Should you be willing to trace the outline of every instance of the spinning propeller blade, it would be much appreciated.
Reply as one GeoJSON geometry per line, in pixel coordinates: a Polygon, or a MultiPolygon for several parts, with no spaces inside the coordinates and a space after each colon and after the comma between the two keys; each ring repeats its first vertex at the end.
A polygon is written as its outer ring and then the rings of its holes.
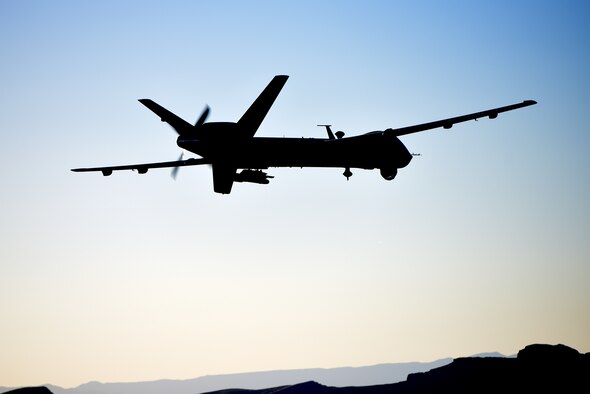
{"type": "Polygon", "coordinates": [[[210,111],[209,105],[208,107],[207,105],[196,122],[194,126],[185,130],[181,133],[180,134],[181,137],[186,138],[198,138],[200,133],[200,127],[205,123],[210,111]]]}
{"type": "Polygon", "coordinates": [[[204,124],[207,118],[210,111],[210,110],[209,106],[206,106],[198,120],[196,121],[195,125],[195,129],[197,129],[204,124]]]}
{"type": "MultiPolygon", "coordinates": [[[[175,180],[178,173],[179,168],[177,165],[175,168],[174,166],[171,172],[171,177],[175,180]]],[[[184,153],[182,152],[178,159],[178,161],[181,161],[183,159],[183,155],[184,153]]]]}

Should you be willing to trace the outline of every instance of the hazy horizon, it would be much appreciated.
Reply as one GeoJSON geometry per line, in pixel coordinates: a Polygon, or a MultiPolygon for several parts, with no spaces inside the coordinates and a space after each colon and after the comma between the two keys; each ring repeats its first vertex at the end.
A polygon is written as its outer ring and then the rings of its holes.
{"type": "Polygon", "coordinates": [[[71,388],[90,381],[122,382],[189,378],[239,372],[427,361],[494,351],[511,355],[530,343],[564,344],[583,352],[590,352],[590,242],[590,156],[590,135],[585,117],[589,102],[590,3],[580,1],[469,2],[465,1],[215,1],[5,1],[0,2],[0,130],[1,196],[0,217],[0,386],[12,387],[48,384],[71,388]],[[376,171],[354,170],[349,182],[342,175],[343,169],[270,168],[270,185],[235,184],[231,195],[214,194],[210,167],[182,167],[175,182],[166,169],[110,175],[70,173],[71,168],[174,160],[180,155],[175,132],[136,100],[149,97],[191,123],[210,105],[209,121],[236,121],[277,73],[290,77],[256,136],[325,137],[324,123],[351,135],[432,121],[533,99],[539,104],[486,119],[399,138],[412,153],[421,153],[389,183],[376,171]]]}

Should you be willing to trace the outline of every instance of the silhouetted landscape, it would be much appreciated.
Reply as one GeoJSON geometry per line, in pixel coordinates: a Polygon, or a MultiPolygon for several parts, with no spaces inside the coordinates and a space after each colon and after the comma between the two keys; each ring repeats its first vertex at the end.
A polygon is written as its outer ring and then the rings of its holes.
{"type": "MultiPolygon", "coordinates": [[[[437,367],[425,372],[410,373],[405,381],[395,383],[360,386],[337,387],[324,385],[313,381],[308,381],[295,384],[259,389],[231,388],[207,392],[209,394],[271,394],[279,391],[284,394],[373,394],[424,393],[428,392],[449,393],[492,391],[498,392],[519,390],[525,392],[539,391],[572,392],[587,392],[590,387],[590,353],[583,354],[572,348],[564,345],[533,344],[526,347],[518,352],[517,357],[468,357],[454,359],[451,363],[437,367]]],[[[5,392],[13,394],[46,394],[53,392],[46,387],[28,387],[5,392]]],[[[175,391],[160,391],[171,393],[175,391]]]]}

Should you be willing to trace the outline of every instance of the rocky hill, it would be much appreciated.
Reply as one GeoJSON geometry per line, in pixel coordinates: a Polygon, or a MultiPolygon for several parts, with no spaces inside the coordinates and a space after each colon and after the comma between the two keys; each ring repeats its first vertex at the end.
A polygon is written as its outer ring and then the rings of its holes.
{"type": "MultiPolygon", "coordinates": [[[[212,391],[206,394],[303,394],[386,394],[431,393],[514,392],[557,392],[561,393],[578,392],[590,392],[590,353],[582,354],[576,350],[564,345],[533,344],[519,351],[516,358],[496,357],[469,357],[455,359],[449,364],[424,372],[410,374],[406,381],[396,383],[366,386],[332,387],[311,381],[290,385],[261,389],[230,388],[222,390],[212,391]]],[[[44,387],[13,390],[5,394],[50,394],[50,390],[44,387]]]]}
{"type": "Polygon", "coordinates": [[[455,359],[452,363],[426,372],[410,374],[406,381],[392,384],[358,387],[330,387],[321,385],[315,382],[307,382],[295,385],[258,390],[228,389],[207,394],[273,394],[279,391],[283,394],[387,394],[426,393],[522,392],[557,392],[561,393],[578,392],[590,392],[590,353],[582,354],[572,348],[562,345],[543,345],[537,344],[528,346],[519,352],[516,358],[485,358],[475,357],[455,359]]]}

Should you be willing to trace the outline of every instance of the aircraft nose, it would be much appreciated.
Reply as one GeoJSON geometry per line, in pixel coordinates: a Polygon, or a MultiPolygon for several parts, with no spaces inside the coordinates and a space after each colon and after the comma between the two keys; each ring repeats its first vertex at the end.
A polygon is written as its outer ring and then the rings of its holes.
{"type": "MultiPolygon", "coordinates": [[[[407,166],[411,161],[413,157],[413,156],[406,148],[402,158],[401,159],[401,166],[397,168],[402,168],[407,166]]],[[[404,147],[405,149],[405,146],[404,147]]]]}
{"type": "Polygon", "coordinates": [[[398,164],[397,162],[397,168],[403,168],[407,166],[409,164],[413,157],[404,144],[396,137],[394,137],[395,144],[396,148],[398,164]]]}

